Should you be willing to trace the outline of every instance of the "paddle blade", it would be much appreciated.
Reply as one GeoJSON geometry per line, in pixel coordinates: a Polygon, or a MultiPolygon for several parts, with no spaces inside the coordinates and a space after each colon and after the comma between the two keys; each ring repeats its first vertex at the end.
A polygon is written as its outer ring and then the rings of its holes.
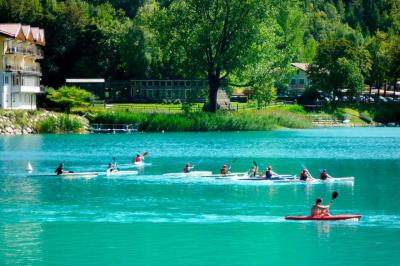
{"type": "Polygon", "coordinates": [[[148,155],[148,152],[147,151],[142,154],[143,157],[148,155]]]}
{"type": "Polygon", "coordinates": [[[253,165],[257,167],[257,165],[256,161],[253,161],[253,165]]]}
{"type": "Polygon", "coordinates": [[[333,192],[332,196],[332,200],[336,199],[338,197],[339,193],[335,191],[336,192],[333,192]]]}

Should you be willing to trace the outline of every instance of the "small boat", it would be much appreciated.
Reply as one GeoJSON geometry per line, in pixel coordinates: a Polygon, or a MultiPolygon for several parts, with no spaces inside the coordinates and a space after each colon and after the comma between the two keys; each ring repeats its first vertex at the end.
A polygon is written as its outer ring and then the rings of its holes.
{"type": "Polygon", "coordinates": [[[188,173],[179,172],[181,173],[167,173],[163,174],[163,176],[167,176],[184,177],[205,177],[213,175],[211,171],[192,171],[188,173]]]}
{"type": "Polygon", "coordinates": [[[362,216],[363,215],[353,214],[342,214],[340,215],[319,216],[286,216],[285,219],[288,220],[322,220],[326,221],[341,220],[350,220],[348,219],[356,220],[360,220],[362,216]]]}
{"type": "Polygon", "coordinates": [[[120,170],[122,171],[108,171],[104,173],[105,175],[109,176],[113,176],[130,175],[137,175],[138,173],[138,171],[124,171],[120,170]]]}
{"type": "Polygon", "coordinates": [[[30,162],[29,161],[26,167],[26,171],[30,172],[34,171],[33,170],[32,166],[30,162]]]}

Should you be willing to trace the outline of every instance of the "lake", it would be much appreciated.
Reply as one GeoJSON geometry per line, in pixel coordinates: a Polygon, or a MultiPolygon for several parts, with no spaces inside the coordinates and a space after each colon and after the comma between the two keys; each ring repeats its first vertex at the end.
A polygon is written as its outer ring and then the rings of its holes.
{"type": "Polygon", "coordinates": [[[120,135],[50,135],[0,136],[0,265],[278,265],[400,265],[400,207],[400,128],[331,128],[327,129],[291,130],[263,132],[157,133],[139,133],[120,135]],[[250,168],[254,160],[265,171],[266,165],[272,165],[277,173],[300,175],[302,167],[307,167],[315,177],[325,167],[331,175],[340,177],[355,176],[355,182],[320,184],[270,184],[258,181],[222,180],[211,178],[183,178],[161,175],[167,173],[181,172],[187,162],[194,164],[196,170],[209,170],[217,173],[223,164],[231,164],[233,172],[244,172],[250,168]],[[54,176],[33,177],[24,170],[29,160],[33,168],[33,173],[52,173],[60,162],[64,162],[66,171],[104,171],[114,156],[120,166],[128,165],[134,156],[145,151],[150,152],[146,159],[147,165],[137,175],[112,177],[102,176],[92,179],[64,179],[54,176]],[[308,215],[316,198],[321,197],[328,202],[334,190],[340,193],[331,208],[331,214],[363,214],[361,221],[316,222],[283,220],[286,215],[308,215]]]}

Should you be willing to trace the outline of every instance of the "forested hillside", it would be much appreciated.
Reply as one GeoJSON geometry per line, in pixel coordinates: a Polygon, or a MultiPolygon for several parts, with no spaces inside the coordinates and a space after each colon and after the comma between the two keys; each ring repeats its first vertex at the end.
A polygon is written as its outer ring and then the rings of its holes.
{"type": "Polygon", "coordinates": [[[390,83],[399,77],[400,0],[308,0],[302,1],[280,0],[245,1],[235,0],[218,1],[184,0],[16,0],[0,0],[0,23],[22,23],[43,27],[46,32],[45,58],[43,62],[43,81],[46,85],[59,86],[66,77],[101,77],[113,79],[190,77],[207,78],[211,81],[217,75],[216,86],[224,79],[239,86],[251,85],[262,94],[267,86],[284,87],[291,72],[290,63],[295,61],[312,63],[316,66],[327,64],[325,68],[340,67],[356,76],[361,75],[362,81],[379,86],[385,83],[390,83]],[[324,58],[323,53],[345,59],[339,62],[316,62],[324,58]],[[340,49],[334,44],[339,41],[343,44],[340,49]],[[332,49],[337,49],[335,53],[330,53],[332,49]]]}

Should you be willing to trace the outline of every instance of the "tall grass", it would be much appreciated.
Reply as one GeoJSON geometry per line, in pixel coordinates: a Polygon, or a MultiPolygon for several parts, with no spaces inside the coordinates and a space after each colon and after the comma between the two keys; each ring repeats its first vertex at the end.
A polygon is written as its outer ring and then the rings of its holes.
{"type": "Polygon", "coordinates": [[[277,128],[307,128],[312,126],[310,120],[304,116],[286,111],[277,111],[268,112],[255,111],[232,113],[221,113],[213,114],[202,112],[194,112],[185,114],[141,113],[106,111],[94,113],[89,119],[93,123],[116,124],[138,124],[139,130],[148,131],[160,131],[162,130],[169,131],[248,131],[269,130],[277,128]]]}
{"type": "Polygon", "coordinates": [[[63,114],[55,116],[50,116],[41,120],[36,123],[35,128],[38,133],[54,133],[81,132],[85,131],[87,124],[83,118],[73,115],[63,114]]]}

